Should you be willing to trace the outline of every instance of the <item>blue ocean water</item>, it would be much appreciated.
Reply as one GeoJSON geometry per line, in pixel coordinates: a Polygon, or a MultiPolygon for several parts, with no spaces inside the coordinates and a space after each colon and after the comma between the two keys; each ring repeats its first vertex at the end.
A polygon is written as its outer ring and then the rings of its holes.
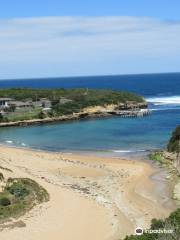
{"type": "Polygon", "coordinates": [[[143,95],[149,103],[149,108],[152,109],[152,113],[149,117],[126,119],[117,117],[113,117],[104,119],[95,119],[79,121],[75,121],[66,123],[57,123],[38,126],[10,128],[0,128],[0,143],[7,143],[5,144],[55,151],[105,151],[117,153],[152,150],[150,149],[164,148],[170,136],[171,132],[180,122],[180,73],[172,74],[156,74],[136,75],[89,77],[36,79],[20,80],[0,80],[0,88],[12,87],[55,88],[59,87],[68,88],[80,87],[97,88],[102,88],[118,90],[125,90],[137,93],[143,95]]]}

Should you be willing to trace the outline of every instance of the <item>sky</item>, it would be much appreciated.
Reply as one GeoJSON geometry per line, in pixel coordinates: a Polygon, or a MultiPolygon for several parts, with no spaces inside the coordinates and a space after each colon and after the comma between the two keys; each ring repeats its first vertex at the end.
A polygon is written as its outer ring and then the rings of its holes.
{"type": "Polygon", "coordinates": [[[145,0],[90,0],[83,1],[81,0],[33,0],[29,1],[19,0],[7,0],[0,2],[0,79],[30,78],[39,77],[51,77],[103,75],[170,72],[180,72],[180,0],[153,0],[149,1],[145,0]]]}

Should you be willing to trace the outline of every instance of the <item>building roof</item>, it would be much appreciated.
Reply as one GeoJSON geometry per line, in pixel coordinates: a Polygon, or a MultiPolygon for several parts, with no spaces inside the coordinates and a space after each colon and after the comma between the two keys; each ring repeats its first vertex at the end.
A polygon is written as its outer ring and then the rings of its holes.
{"type": "Polygon", "coordinates": [[[11,98],[0,98],[0,101],[10,101],[14,99],[11,98]]]}
{"type": "Polygon", "coordinates": [[[30,106],[32,106],[32,103],[28,102],[16,101],[11,101],[10,103],[11,105],[15,105],[17,107],[30,106]]]}
{"type": "Polygon", "coordinates": [[[70,102],[74,101],[73,100],[62,97],[59,101],[61,103],[59,104],[64,104],[70,102]]]}

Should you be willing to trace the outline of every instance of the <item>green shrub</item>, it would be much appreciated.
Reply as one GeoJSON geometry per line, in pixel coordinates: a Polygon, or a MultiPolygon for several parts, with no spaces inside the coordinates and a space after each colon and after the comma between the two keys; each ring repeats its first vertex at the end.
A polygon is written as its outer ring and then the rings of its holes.
{"type": "Polygon", "coordinates": [[[164,221],[160,219],[152,219],[151,224],[151,229],[159,229],[164,227],[164,221]]]}
{"type": "Polygon", "coordinates": [[[27,196],[28,194],[29,196],[29,191],[24,185],[20,183],[15,183],[14,181],[14,183],[6,188],[6,190],[7,190],[13,195],[17,198],[23,198],[27,196]]]}
{"type": "Polygon", "coordinates": [[[173,132],[169,142],[167,148],[169,152],[174,152],[179,153],[180,151],[180,125],[178,126],[177,126],[175,130],[173,132]]]}
{"type": "Polygon", "coordinates": [[[7,220],[8,218],[15,217],[19,217],[31,209],[36,205],[49,200],[49,195],[46,190],[39,185],[39,184],[32,180],[27,178],[9,178],[7,181],[6,186],[0,194],[0,224],[7,220]]]}
{"type": "Polygon", "coordinates": [[[46,115],[42,110],[38,115],[38,118],[43,119],[47,116],[46,115]]]}
{"type": "Polygon", "coordinates": [[[11,205],[11,200],[10,202],[9,198],[5,197],[1,197],[3,198],[0,198],[0,205],[3,206],[7,206],[11,205]]]}
{"type": "Polygon", "coordinates": [[[173,232],[169,234],[170,233],[164,234],[166,233],[143,233],[143,234],[139,236],[136,235],[126,236],[127,237],[123,240],[164,240],[162,239],[171,240],[179,240],[180,232],[180,208],[177,209],[177,210],[171,213],[169,217],[164,220],[160,219],[161,220],[154,219],[152,220],[150,230],[158,230],[160,229],[173,230],[173,232]]]}
{"type": "Polygon", "coordinates": [[[4,179],[4,177],[2,173],[0,171],[0,181],[3,181],[4,179]]]}
{"type": "Polygon", "coordinates": [[[163,159],[162,152],[153,152],[155,153],[151,153],[149,156],[150,159],[154,161],[156,161],[160,163],[164,162],[163,161],[163,159]]]}

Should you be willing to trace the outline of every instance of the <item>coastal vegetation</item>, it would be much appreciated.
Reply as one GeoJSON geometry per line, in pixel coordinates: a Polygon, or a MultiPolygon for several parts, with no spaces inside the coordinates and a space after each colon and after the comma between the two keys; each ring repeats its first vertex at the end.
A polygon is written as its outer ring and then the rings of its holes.
{"type": "Polygon", "coordinates": [[[171,240],[179,240],[180,232],[180,209],[178,208],[177,210],[171,213],[169,217],[164,220],[160,219],[161,220],[154,219],[152,220],[150,229],[146,231],[141,235],[134,235],[128,236],[123,240],[164,240],[162,239],[171,240]],[[164,230],[169,230],[172,232],[168,233],[164,233],[164,230]]]}
{"type": "MultiPolygon", "coordinates": [[[[172,133],[172,135],[167,145],[167,147],[165,151],[156,151],[152,153],[149,155],[150,159],[155,161],[161,164],[166,166],[170,171],[172,179],[174,179],[176,183],[174,187],[173,195],[173,199],[180,201],[180,183],[179,176],[180,178],[179,169],[180,161],[179,157],[180,149],[180,125],[176,127],[176,128],[172,133]]],[[[172,212],[170,216],[164,220],[159,220],[153,219],[151,225],[150,230],[164,229],[168,229],[173,230],[172,234],[156,233],[144,233],[142,235],[138,236],[133,236],[133,235],[125,238],[125,240],[159,240],[163,239],[172,240],[179,240],[180,232],[180,210],[179,207],[176,211],[172,212]]]]}
{"type": "MultiPolygon", "coordinates": [[[[43,202],[48,201],[49,197],[47,191],[34,181],[32,179],[24,178],[9,178],[6,183],[4,187],[2,192],[0,192],[0,223],[2,223],[12,217],[18,217],[22,215],[26,212],[28,211],[34,206],[43,202]]],[[[4,178],[3,175],[1,175],[1,179],[3,182],[4,178]]]]}
{"type": "Polygon", "coordinates": [[[156,151],[154,152],[150,154],[149,153],[149,158],[154,161],[161,163],[163,163],[164,159],[163,157],[163,153],[160,151],[156,151]]]}
{"type": "Polygon", "coordinates": [[[56,89],[40,89],[20,88],[12,88],[8,89],[0,89],[0,97],[13,98],[17,100],[20,100],[31,99],[35,101],[38,99],[43,98],[48,98],[49,100],[56,101],[63,97],[76,101],[81,102],[86,101],[85,106],[89,105],[96,104],[96,105],[101,104],[115,103],[119,102],[134,101],[141,102],[145,100],[142,97],[132,93],[108,90],[82,89],[84,88],[78,89],[79,88],[69,89],[62,89],[64,88],[56,89]]]}
{"type": "Polygon", "coordinates": [[[27,120],[36,119],[50,118],[63,116],[70,115],[81,112],[85,109],[89,107],[93,107],[98,106],[106,107],[108,105],[117,105],[117,107],[123,110],[137,107],[138,109],[138,104],[146,105],[144,98],[140,96],[133,93],[126,92],[120,91],[106,90],[84,89],[62,89],[41,89],[19,88],[12,88],[10,89],[0,89],[0,122],[11,122],[27,120]]]}
{"type": "Polygon", "coordinates": [[[167,145],[166,150],[162,151],[164,150],[155,151],[149,154],[149,158],[154,161],[161,163],[159,164],[173,165],[173,164],[175,161],[179,163],[180,153],[180,125],[175,128],[175,129],[172,133],[171,137],[167,145]]]}
{"type": "Polygon", "coordinates": [[[167,149],[169,152],[173,152],[178,154],[180,151],[180,125],[178,126],[177,126],[175,130],[173,132],[167,147],[167,149]]]}

